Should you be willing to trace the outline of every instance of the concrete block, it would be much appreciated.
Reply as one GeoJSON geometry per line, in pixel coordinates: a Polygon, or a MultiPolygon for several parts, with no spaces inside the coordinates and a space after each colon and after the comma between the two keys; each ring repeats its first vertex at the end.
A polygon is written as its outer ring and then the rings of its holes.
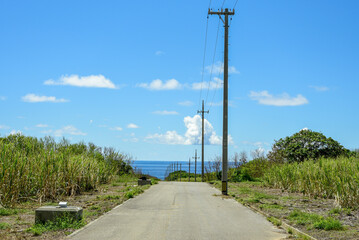
{"type": "Polygon", "coordinates": [[[44,206],[35,210],[35,223],[44,223],[47,221],[53,221],[57,218],[65,217],[66,216],[75,220],[81,220],[83,216],[83,209],[80,207],[70,206],[66,207],[52,206],[44,206]]]}
{"type": "Polygon", "coordinates": [[[138,184],[139,186],[144,185],[151,185],[151,180],[149,179],[138,179],[138,184]]]}

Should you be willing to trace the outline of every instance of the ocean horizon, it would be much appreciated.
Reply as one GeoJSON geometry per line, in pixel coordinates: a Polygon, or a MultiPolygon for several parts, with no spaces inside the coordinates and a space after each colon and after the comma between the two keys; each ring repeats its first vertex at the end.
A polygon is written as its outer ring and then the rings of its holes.
{"type": "MultiPolygon", "coordinates": [[[[176,171],[177,169],[177,162],[178,164],[178,171],[181,167],[182,172],[183,171],[189,172],[189,162],[187,161],[169,161],[149,160],[134,160],[132,166],[136,172],[140,170],[142,174],[147,174],[158,178],[162,180],[164,180],[166,176],[166,174],[168,174],[169,167],[172,163],[176,163],[176,171]]],[[[202,164],[201,161],[197,161],[197,174],[201,174],[201,168],[202,164]]],[[[195,162],[193,159],[191,162],[191,173],[194,173],[195,169],[195,162]]],[[[205,161],[204,163],[205,167],[208,163],[208,161],[205,161]]],[[[231,163],[228,164],[231,165],[231,163]]]]}

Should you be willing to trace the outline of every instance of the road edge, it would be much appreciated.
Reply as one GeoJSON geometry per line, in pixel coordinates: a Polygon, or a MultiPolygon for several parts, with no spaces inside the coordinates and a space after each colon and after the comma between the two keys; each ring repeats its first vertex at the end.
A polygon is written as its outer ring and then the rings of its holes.
{"type": "Polygon", "coordinates": [[[100,216],[96,219],[90,222],[83,227],[79,229],[78,229],[69,235],[64,238],[65,239],[70,239],[70,238],[75,236],[80,232],[88,228],[88,227],[102,218],[107,215],[114,210],[118,208],[124,204],[142,195],[147,191],[152,188],[152,186],[156,185],[158,184],[153,184],[155,185],[151,185],[151,187],[150,187],[146,189],[141,194],[134,196],[136,197],[130,198],[126,200],[120,204],[116,206],[107,212],[100,216]]]}

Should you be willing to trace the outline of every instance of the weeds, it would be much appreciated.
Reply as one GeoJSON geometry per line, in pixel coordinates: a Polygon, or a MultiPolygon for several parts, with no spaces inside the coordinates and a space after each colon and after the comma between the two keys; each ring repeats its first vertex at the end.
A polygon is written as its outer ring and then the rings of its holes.
{"type": "Polygon", "coordinates": [[[282,225],[282,221],[276,218],[272,217],[267,217],[267,220],[274,224],[274,225],[278,227],[282,225]]]}
{"type": "Polygon", "coordinates": [[[76,221],[71,218],[67,217],[61,217],[63,218],[58,218],[54,221],[48,221],[44,224],[36,224],[26,230],[36,236],[38,236],[45,232],[50,231],[54,231],[68,229],[78,229],[84,226],[85,225],[85,221],[84,220],[76,221]]]}
{"type": "Polygon", "coordinates": [[[8,223],[4,222],[0,222],[0,229],[2,230],[6,229],[11,228],[11,225],[8,223]]]}
{"type": "Polygon", "coordinates": [[[5,138],[0,138],[0,205],[7,207],[14,206],[17,202],[32,199],[40,201],[55,199],[62,195],[74,195],[84,191],[95,189],[100,184],[109,183],[116,175],[130,171],[131,167],[126,161],[126,156],[120,154],[109,148],[102,149],[90,143],[86,146],[84,143],[70,144],[67,140],[63,139],[60,143],[56,143],[52,138],[47,137],[43,139],[28,137],[19,134],[17,135],[10,135],[5,138]]]}
{"type": "Polygon", "coordinates": [[[300,192],[314,198],[320,197],[325,198],[334,198],[337,204],[342,207],[355,208],[359,208],[359,192],[358,188],[359,180],[359,158],[348,158],[342,157],[337,159],[325,159],[323,158],[316,161],[310,160],[299,163],[282,164],[275,166],[268,170],[264,177],[266,184],[273,187],[280,188],[293,192],[300,192]]]}
{"type": "Polygon", "coordinates": [[[20,211],[16,209],[6,208],[0,208],[0,216],[4,216],[15,215],[20,211]]]}
{"type": "Polygon", "coordinates": [[[310,228],[322,229],[327,231],[330,230],[344,230],[343,226],[340,221],[337,220],[330,217],[324,217],[320,215],[309,213],[303,212],[296,210],[295,209],[288,217],[288,219],[295,222],[296,224],[301,225],[305,225],[309,227],[310,228]]]}

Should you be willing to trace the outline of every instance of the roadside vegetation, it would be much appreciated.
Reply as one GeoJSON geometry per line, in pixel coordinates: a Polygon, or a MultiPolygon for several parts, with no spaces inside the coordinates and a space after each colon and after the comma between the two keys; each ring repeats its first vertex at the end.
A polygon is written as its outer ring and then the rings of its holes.
{"type": "Polygon", "coordinates": [[[63,195],[75,195],[88,190],[96,189],[99,184],[104,184],[109,182],[116,176],[131,173],[130,157],[117,152],[111,148],[106,148],[102,149],[91,143],[87,145],[84,143],[71,144],[65,139],[58,143],[53,139],[49,137],[42,139],[33,138],[18,134],[0,138],[0,204],[4,207],[11,207],[22,201],[33,200],[40,201],[53,200],[63,195]]]}
{"type": "MultiPolygon", "coordinates": [[[[302,130],[290,136],[276,141],[271,150],[266,157],[260,149],[251,153],[253,160],[249,161],[246,152],[236,153],[232,159],[228,173],[229,187],[229,196],[234,197],[237,201],[263,212],[274,225],[280,225],[284,221],[319,239],[359,239],[359,150],[351,151],[345,148],[336,141],[320,133],[309,130],[302,130]]],[[[220,189],[221,185],[220,157],[215,157],[206,175],[209,182],[220,189]]],[[[293,233],[292,228],[287,231],[293,233]]]]}
{"type": "MultiPolygon", "coordinates": [[[[80,143],[72,144],[64,138],[59,143],[49,137],[39,139],[18,134],[0,138],[0,239],[22,239],[40,235],[45,239],[62,238],[125,201],[141,193],[150,186],[137,186],[138,175],[132,169],[130,156],[116,151],[112,148],[100,148],[91,143],[80,143]],[[84,217],[82,221],[75,222],[65,218],[43,224],[34,224],[35,214],[35,209],[44,205],[58,205],[58,201],[66,201],[71,206],[79,206],[84,208],[84,217]]],[[[151,184],[156,184],[159,180],[153,179],[151,184]]]]}

